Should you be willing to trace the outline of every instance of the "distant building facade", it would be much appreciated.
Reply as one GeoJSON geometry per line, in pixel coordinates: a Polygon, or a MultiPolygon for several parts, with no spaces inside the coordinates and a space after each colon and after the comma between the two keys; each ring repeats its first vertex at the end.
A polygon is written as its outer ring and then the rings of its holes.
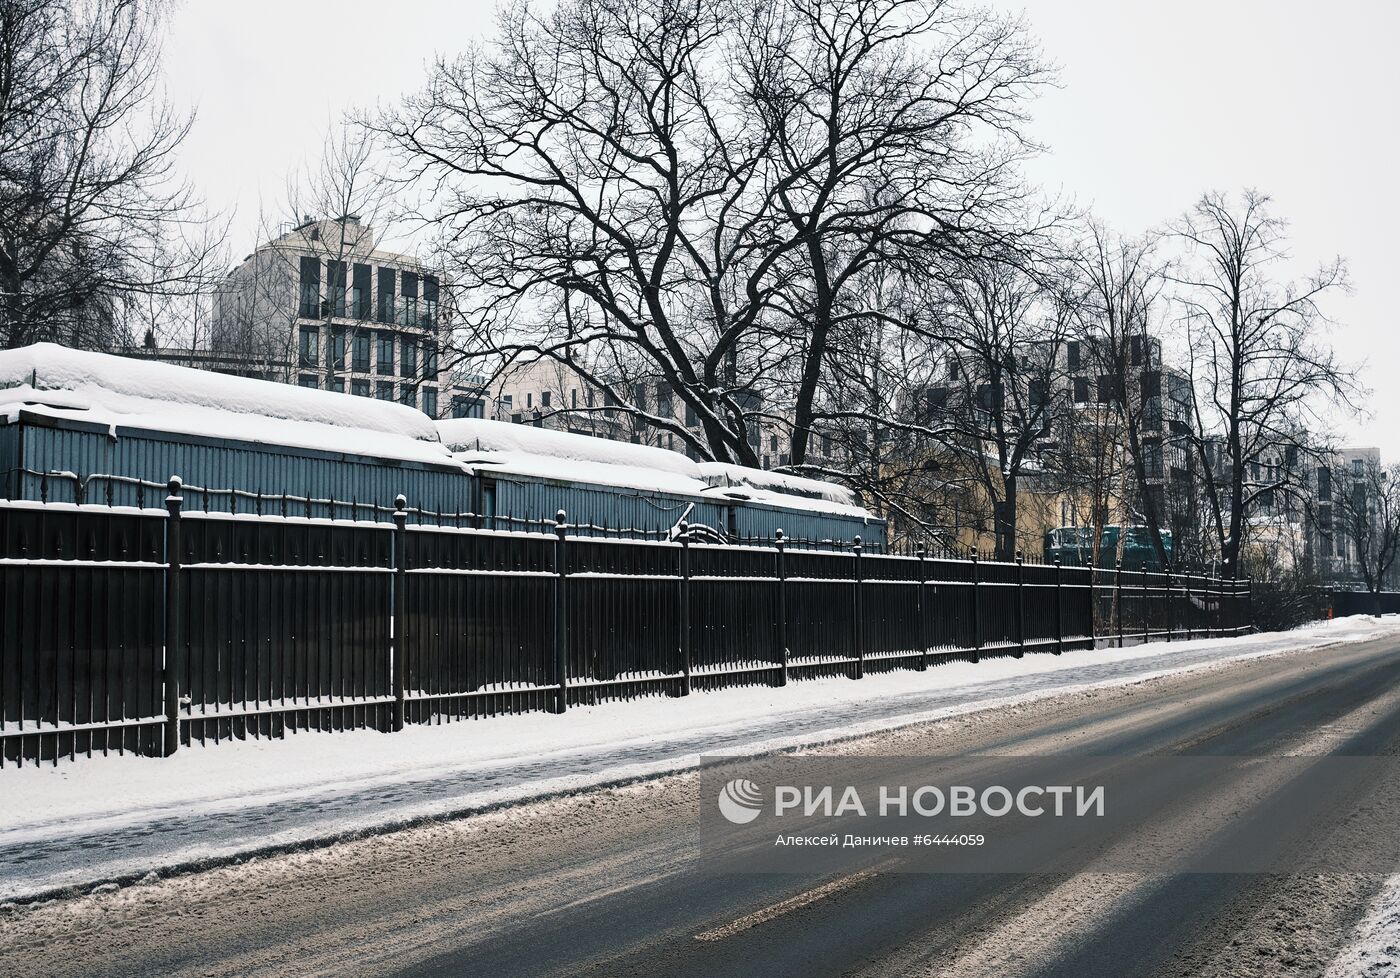
{"type": "Polygon", "coordinates": [[[207,361],[212,368],[318,389],[395,401],[418,409],[432,417],[486,415],[486,394],[478,378],[443,372],[439,356],[449,324],[443,310],[442,280],[414,257],[379,248],[375,230],[349,215],[338,218],[306,221],[262,245],[228,273],[215,292],[210,349],[184,362],[207,361]]]}

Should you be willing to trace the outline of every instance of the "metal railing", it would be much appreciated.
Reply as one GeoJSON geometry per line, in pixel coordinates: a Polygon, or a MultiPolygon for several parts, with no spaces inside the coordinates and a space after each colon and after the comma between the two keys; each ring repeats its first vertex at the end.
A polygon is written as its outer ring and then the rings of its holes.
{"type": "Polygon", "coordinates": [[[386,519],[333,519],[278,512],[257,516],[192,506],[188,489],[172,478],[155,509],[34,501],[0,502],[0,764],[120,751],[167,755],[189,744],[307,730],[380,729],[506,712],[551,710],[614,699],[746,685],[784,685],[796,678],[927,668],[938,663],[1165,639],[1237,634],[1250,630],[1249,582],[1008,562],[866,553],[858,536],[843,550],[795,549],[779,532],[769,545],[703,543],[682,523],[674,539],[642,540],[579,534],[561,510],[551,525],[512,530],[415,524],[407,500],[399,496],[386,519]]]}

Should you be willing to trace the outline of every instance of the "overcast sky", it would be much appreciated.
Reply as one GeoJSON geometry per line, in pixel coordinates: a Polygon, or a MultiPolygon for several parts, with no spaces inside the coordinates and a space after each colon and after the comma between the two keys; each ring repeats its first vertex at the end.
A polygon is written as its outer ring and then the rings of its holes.
{"type": "MultiPolygon", "coordinates": [[[[1326,5],[1300,0],[1029,0],[1024,12],[1061,73],[1062,86],[1035,103],[1033,135],[1050,149],[1031,171],[1036,180],[1076,198],[1113,227],[1133,234],[1179,215],[1204,189],[1252,186],[1275,197],[1278,212],[1291,220],[1292,254],[1303,267],[1341,254],[1349,260],[1355,291],[1327,307],[1340,324],[1333,339],[1342,356],[1363,366],[1362,379],[1373,391],[1370,420],[1343,422],[1343,434],[1353,442],[1379,445],[1388,460],[1400,462],[1400,348],[1391,311],[1400,252],[1393,229],[1400,228],[1395,175],[1400,66],[1393,52],[1400,6],[1385,0],[1336,0],[1326,5]]],[[[392,100],[421,83],[427,61],[491,30],[494,0],[375,0],[240,0],[234,4],[193,0],[177,13],[166,55],[173,97],[197,108],[198,122],[186,148],[187,170],[214,209],[236,211],[234,253],[252,250],[260,206],[275,210],[290,171],[315,160],[329,121],[346,111],[392,100]]]]}

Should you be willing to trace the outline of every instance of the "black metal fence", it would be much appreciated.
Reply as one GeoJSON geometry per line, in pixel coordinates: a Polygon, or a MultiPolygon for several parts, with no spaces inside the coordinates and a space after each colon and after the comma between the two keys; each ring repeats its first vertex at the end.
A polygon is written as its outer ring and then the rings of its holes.
{"type": "Polygon", "coordinates": [[[770,547],[574,536],[563,512],[548,533],[412,525],[402,496],[390,521],[184,511],[181,485],[173,479],[163,509],[24,502],[0,502],[0,764],[120,751],[167,755],[188,744],[307,730],[381,729],[506,712],[565,709],[579,703],[752,684],[785,685],[790,679],[931,666],[940,662],[1071,649],[1137,641],[1239,634],[1251,627],[1249,583],[1181,575],[1120,573],[1035,564],[867,554],[857,539],[843,553],[793,549],[780,539],[770,547]]]}

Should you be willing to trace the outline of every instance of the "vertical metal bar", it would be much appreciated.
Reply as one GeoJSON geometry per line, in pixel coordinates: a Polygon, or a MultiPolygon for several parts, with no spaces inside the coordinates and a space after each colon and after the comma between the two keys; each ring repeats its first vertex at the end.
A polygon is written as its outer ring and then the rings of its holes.
{"type": "Polygon", "coordinates": [[[928,630],[928,615],[925,606],[925,592],[927,576],[926,569],[926,548],[921,544],[916,553],[919,563],[919,584],[917,590],[916,608],[917,618],[917,634],[921,650],[919,665],[919,671],[927,671],[930,646],[928,630]]]}
{"type": "Polygon", "coordinates": [[[180,612],[181,590],[180,572],[182,483],[179,477],[173,475],[168,482],[166,534],[166,553],[164,661],[164,756],[170,756],[178,751],[180,740],[180,657],[184,647],[180,639],[181,623],[180,612]]]}
{"type": "Polygon", "coordinates": [[[1143,643],[1146,644],[1150,639],[1150,624],[1148,582],[1148,573],[1145,562],[1141,569],[1141,611],[1142,617],[1143,643]]]}
{"type": "Polygon", "coordinates": [[[682,661],[682,695],[690,695],[692,690],[691,601],[691,576],[689,526],[687,521],[681,520],[678,526],[681,547],[679,553],[680,568],[679,581],[679,636],[682,661]]]}
{"type": "Polygon", "coordinates": [[[1168,643],[1172,642],[1174,618],[1174,591],[1171,567],[1168,562],[1164,569],[1166,579],[1165,586],[1166,639],[1168,643]]]}
{"type": "Polygon", "coordinates": [[[980,661],[980,614],[981,592],[979,578],[979,554],[974,549],[970,556],[971,562],[971,622],[972,644],[972,662],[976,663],[980,661]]]}
{"type": "Polygon", "coordinates": [[[1055,627],[1056,635],[1055,654],[1059,655],[1063,653],[1064,639],[1062,592],[1062,581],[1063,571],[1061,559],[1056,557],[1054,561],[1055,573],[1055,627]]]}
{"type": "Polygon", "coordinates": [[[863,679],[864,669],[862,603],[862,537],[855,535],[853,549],[855,564],[855,573],[853,601],[853,628],[855,663],[855,679],[863,679]]]}
{"type": "Polygon", "coordinates": [[[1192,639],[1193,623],[1193,616],[1194,610],[1191,601],[1191,589],[1192,575],[1188,572],[1184,577],[1184,585],[1185,605],[1184,609],[1186,626],[1185,629],[1185,637],[1188,642],[1192,639]]]}
{"type": "Polygon", "coordinates": [[[785,560],[785,550],[786,544],[784,531],[780,528],[775,531],[775,566],[777,595],[776,606],[776,641],[780,665],[777,686],[786,686],[789,678],[789,662],[790,656],[787,638],[787,606],[785,560]]]}
{"type": "Polygon", "coordinates": [[[1015,554],[1016,574],[1016,592],[1017,658],[1023,658],[1026,650],[1026,638],[1024,596],[1024,558],[1021,551],[1017,550],[1015,554]]]}
{"type": "Polygon", "coordinates": [[[567,578],[566,557],[566,511],[561,509],[556,512],[555,527],[554,565],[555,575],[553,590],[553,683],[555,690],[551,712],[563,714],[567,707],[567,605],[566,582],[567,578]]]}
{"type": "Polygon", "coordinates": [[[1115,560],[1115,598],[1117,642],[1118,648],[1122,649],[1124,644],[1123,629],[1122,584],[1122,560],[1115,560]]]}
{"type": "Polygon", "coordinates": [[[406,713],[407,648],[406,635],[406,532],[407,504],[406,496],[400,493],[395,499],[394,526],[394,577],[392,586],[391,665],[391,680],[394,700],[392,722],[392,729],[399,732],[404,728],[406,713]]]}

